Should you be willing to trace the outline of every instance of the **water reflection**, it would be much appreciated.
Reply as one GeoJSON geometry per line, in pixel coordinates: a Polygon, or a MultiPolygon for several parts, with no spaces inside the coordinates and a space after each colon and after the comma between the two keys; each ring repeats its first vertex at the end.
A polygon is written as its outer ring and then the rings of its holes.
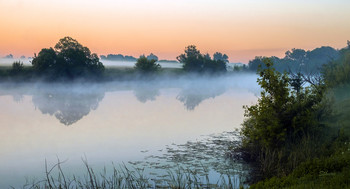
{"type": "Polygon", "coordinates": [[[48,114],[55,117],[63,124],[67,126],[71,125],[90,113],[91,110],[96,110],[100,102],[104,96],[104,92],[94,91],[85,91],[83,92],[79,91],[61,90],[53,89],[49,90],[39,91],[33,94],[32,100],[36,108],[37,108],[44,114],[48,114]]]}
{"type": "Polygon", "coordinates": [[[256,75],[239,75],[241,76],[219,77],[215,78],[207,77],[203,77],[171,79],[144,81],[139,81],[121,82],[117,81],[108,83],[97,83],[53,84],[46,83],[20,84],[7,83],[0,85],[0,96],[7,95],[11,95],[14,101],[20,103],[23,101],[24,96],[32,96],[32,101],[34,105],[41,113],[56,117],[61,123],[68,126],[73,124],[89,114],[92,110],[96,110],[107,92],[118,92],[125,91],[132,92],[139,102],[144,103],[151,101],[156,101],[158,97],[162,95],[160,91],[164,91],[164,89],[175,89],[175,98],[184,105],[186,110],[193,111],[204,101],[211,98],[213,99],[223,94],[227,91],[232,89],[237,90],[245,89],[250,91],[251,93],[258,94],[259,88],[255,86],[256,75]]]}
{"type": "Polygon", "coordinates": [[[26,83],[22,84],[8,83],[0,83],[0,110],[1,114],[0,151],[0,179],[0,188],[7,188],[10,184],[18,189],[26,176],[41,178],[43,174],[45,159],[49,162],[55,161],[58,155],[62,160],[69,159],[65,166],[80,176],[81,158],[86,155],[91,163],[96,166],[96,170],[101,170],[106,163],[111,162],[119,163],[131,161],[141,161],[146,156],[160,156],[147,159],[150,165],[160,165],[149,171],[167,170],[163,167],[176,165],[180,161],[183,167],[195,170],[201,165],[222,174],[226,168],[215,162],[225,161],[225,154],[215,150],[228,148],[223,138],[213,138],[209,140],[202,140],[202,135],[206,136],[212,133],[220,133],[238,128],[242,121],[244,112],[242,106],[256,101],[254,95],[248,91],[248,86],[254,90],[259,88],[252,85],[257,80],[252,76],[251,80],[232,77],[183,79],[179,78],[150,81],[118,81],[107,83],[64,84],[42,83],[26,83]],[[165,163],[173,159],[175,163],[165,163]],[[168,143],[170,148],[163,148],[168,143]],[[215,142],[216,147],[209,146],[215,142]],[[182,146],[169,145],[174,143],[182,146]]]}
{"type": "Polygon", "coordinates": [[[17,93],[12,95],[14,101],[18,103],[22,102],[24,97],[25,96],[21,93],[17,93]]]}
{"type": "Polygon", "coordinates": [[[159,87],[152,85],[142,85],[138,87],[135,87],[134,92],[134,94],[138,101],[144,103],[148,101],[152,101],[156,100],[156,97],[160,95],[159,87]]]}
{"type": "Polygon", "coordinates": [[[183,88],[176,98],[181,102],[182,102],[187,110],[192,111],[203,101],[210,98],[214,98],[225,93],[227,89],[226,86],[222,85],[209,86],[204,84],[192,83],[192,84],[183,88]]]}

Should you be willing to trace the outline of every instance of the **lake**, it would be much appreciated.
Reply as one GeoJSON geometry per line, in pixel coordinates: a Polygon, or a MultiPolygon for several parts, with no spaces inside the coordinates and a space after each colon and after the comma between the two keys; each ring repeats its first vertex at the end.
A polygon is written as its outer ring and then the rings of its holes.
{"type": "MultiPolygon", "coordinates": [[[[164,78],[152,80],[121,82],[70,84],[28,83],[22,84],[4,83],[0,84],[0,180],[0,188],[20,187],[28,180],[42,180],[45,175],[45,160],[49,166],[53,166],[58,160],[63,161],[62,167],[68,176],[72,174],[78,175],[85,172],[82,159],[86,159],[94,170],[99,171],[114,164],[125,164],[129,166],[149,166],[152,171],[152,162],[157,162],[175,164],[169,160],[180,156],[175,152],[187,153],[189,158],[199,158],[206,162],[213,162],[219,165],[221,160],[227,161],[224,155],[229,143],[238,139],[233,132],[240,128],[243,121],[244,110],[242,106],[256,103],[260,89],[256,82],[256,75],[236,75],[220,77],[185,77],[177,79],[170,79],[164,78]],[[208,145],[200,150],[200,145],[208,145]]],[[[219,171],[214,166],[210,168],[214,181],[219,171]]],[[[197,161],[198,159],[176,161],[184,166],[191,166],[185,162],[197,161]]]]}

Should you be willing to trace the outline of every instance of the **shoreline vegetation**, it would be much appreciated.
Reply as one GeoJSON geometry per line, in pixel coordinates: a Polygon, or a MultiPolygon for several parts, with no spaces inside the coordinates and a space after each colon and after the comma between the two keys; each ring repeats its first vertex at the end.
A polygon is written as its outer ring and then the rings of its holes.
{"type": "Polygon", "coordinates": [[[350,80],[349,76],[350,70],[350,45],[340,51],[340,57],[323,66],[319,75],[315,75],[311,78],[301,74],[282,74],[271,67],[273,63],[271,59],[263,59],[266,68],[258,70],[260,77],[257,81],[263,90],[256,105],[244,106],[246,119],[242,125],[242,146],[236,150],[242,153],[241,158],[255,166],[254,171],[255,176],[249,188],[350,188],[350,120],[347,116],[350,111],[350,80]],[[303,83],[309,83],[304,88],[303,83]]]}
{"type": "Polygon", "coordinates": [[[27,181],[23,188],[117,188],[238,188],[245,186],[242,173],[248,174],[247,168],[243,166],[231,167],[233,162],[231,162],[230,155],[226,151],[229,146],[235,145],[239,144],[239,131],[227,132],[215,135],[209,135],[202,140],[198,141],[190,141],[185,144],[176,145],[166,149],[166,153],[162,155],[147,156],[144,161],[130,161],[126,163],[118,164],[113,163],[100,169],[93,168],[93,164],[88,163],[87,158],[83,156],[81,166],[83,169],[79,173],[70,171],[66,164],[68,160],[64,161],[57,159],[56,163],[50,164],[45,161],[45,165],[43,177],[39,179],[27,181]],[[216,177],[211,177],[214,171],[218,174],[216,177]],[[207,145],[218,147],[216,148],[207,148],[207,145]],[[212,161],[213,157],[217,161],[212,161]]]}
{"type": "MultiPolygon", "coordinates": [[[[350,41],[347,47],[337,50],[330,47],[323,47],[308,51],[300,49],[287,50],[285,58],[269,57],[257,57],[249,62],[248,66],[235,67],[232,72],[227,72],[228,56],[218,52],[212,57],[208,54],[202,54],[195,46],[191,45],[185,48],[185,52],[177,57],[178,61],[184,64],[182,69],[161,68],[155,59],[142,56],[138,59],[134,68],[119,68],[105,67],[99,60],[98,56],[72,38],[66,37],[58,42],[54,48],[43,49],[32,59],[32,66],[24,66],[19,60],[7,67],[0,67],[0,81],[30,82],[40,80],[47,82],[66,82],[152,79],[166,77],[178,77],[195,75],[200,76],[206,75],[217,76],[241,72],[257,73],[259,77],[257,81],[262,90],[256,105],[244,106],[246,118],[242,124],[241,134],[242,140],[241,146],[228,149],[236,159],[243,160],[253,166],[252,177],[249,181],[250,188],[350,188],[350,120],[349,116],[350,108],[350,41]]],[[[52,167],[58,169],[57,177],[50,176],[50,171],[46,170],[46,178],[43,185],[31,185],[34,188],[154,188],[141,172],[134,172],[125,167],[115,171],[112,177],[107,178],[94,172],[84,160],[87,171],[86,177],[81,180],[75,177],[66,179],[59,162],[52,167]],[[76,185],[72,187],[73,181],[76,185]]],[[[200,180],[190,172],[186,173],[179,171],[167,174],[168,180],[164,180],[164,188],[233,188],[238,187],[232,176],[222,177],[222,185],[215,186],[209,184],[204,180],[200,180]]]]}
{"type": "Polygon", "coordinates": [[[139,189],[162,188],[180,188],[178,189],[187,188],[225,188],[230,189],[243,188],[237,175],[223,174],[220,175],[219,179],[213,182],[209,177],[209,170],[204,168],[204,172],[200,175],[194,171],[187,168],[179,167],[174,170],[167,170],[166,173],[159,178],[154,179],[147,176],[144,168],[131,168],[126,166],[125,164],[117,166],[113,164],[107,168],[111,173],[109,175],[106,167],[100,173],[90,167],[87,160],[82,159],[83,164],[86,170],[85,174],[81,177],[76,176],[74,175],[70,177],[65,174],[62,167],[63,162],[59,160],[56,164],[49,168],[46,161],[45,164],[45,178],[41,180],[37,180],[27,181],[22,188],[33,188],[40,189],[44,188],[55,189],[88,189],[86,188],[95,189],[128,189],[132,188],[139,189]]]}

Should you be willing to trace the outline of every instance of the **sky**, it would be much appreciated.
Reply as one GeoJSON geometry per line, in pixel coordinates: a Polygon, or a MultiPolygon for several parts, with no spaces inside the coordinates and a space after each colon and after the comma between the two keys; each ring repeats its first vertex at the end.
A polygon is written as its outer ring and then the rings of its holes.
{"type": "Polygon", "coordinates": [[[286,50],[294,48],[301,48],[309,50],[322,46],[331,46],[335,48],[345,47],[347,40],[350,40],[350,0],[344,0],[0,0],[0,58],[11,53],[16,57],[23,56],[32,56],[43,48],[53,47],[63,36],[71,36],[94,52],[100,55],[111,54],[118,54],[131,55],[137,57],[142,54],[154,53],[161,59],[174,59],[183,52],[186,46],[195,44],[202,53],[210,53],[221,52],[228,55],[230,62],[247,62],[257,56],[276,56],[283,57],[286,50]]]}

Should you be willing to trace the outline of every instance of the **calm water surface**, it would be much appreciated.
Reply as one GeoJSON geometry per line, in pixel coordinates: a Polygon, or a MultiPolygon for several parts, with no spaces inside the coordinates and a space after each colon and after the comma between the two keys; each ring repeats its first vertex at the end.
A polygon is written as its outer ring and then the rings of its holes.
{"type": "Polygon", "coordinates": [[[99,170],[110,165],[123,163],[135,165],[141,162],[146,166],[153,162],[149,158],[165,160],[170,157],[174,158],[172,153],[177,150],[183,150],[205,156],[204,161],[210,161],[210,155],[216,155],[212,151],[199,153],[198,147],[200,143],[209,145],[204,149],[215,149],[215,138],[222,135],[227,140],[231,140],[227,134],[239,128],[244,118],[242,105],[250,105],[256,102],[259,89],[256,83],[256,75],[239,75],[231,77],[167,79],[148,81],[116,82],[93,84],[89,83],[81,84],[45,84],[41,83],[16,85],[7,83],[0,84],[0,188],[17,187],[22,186],[26,181],[34,179],[39,180],[44,177],[46,160],[49,166],[55,164],[58,157],[61,161],[67,160],[62,166],[67,174],[81,174],[84,169],[82,158],[87,159],[92,168],[99,170]],[[214,141],[210,143],[202,141],[214,141]]]}

